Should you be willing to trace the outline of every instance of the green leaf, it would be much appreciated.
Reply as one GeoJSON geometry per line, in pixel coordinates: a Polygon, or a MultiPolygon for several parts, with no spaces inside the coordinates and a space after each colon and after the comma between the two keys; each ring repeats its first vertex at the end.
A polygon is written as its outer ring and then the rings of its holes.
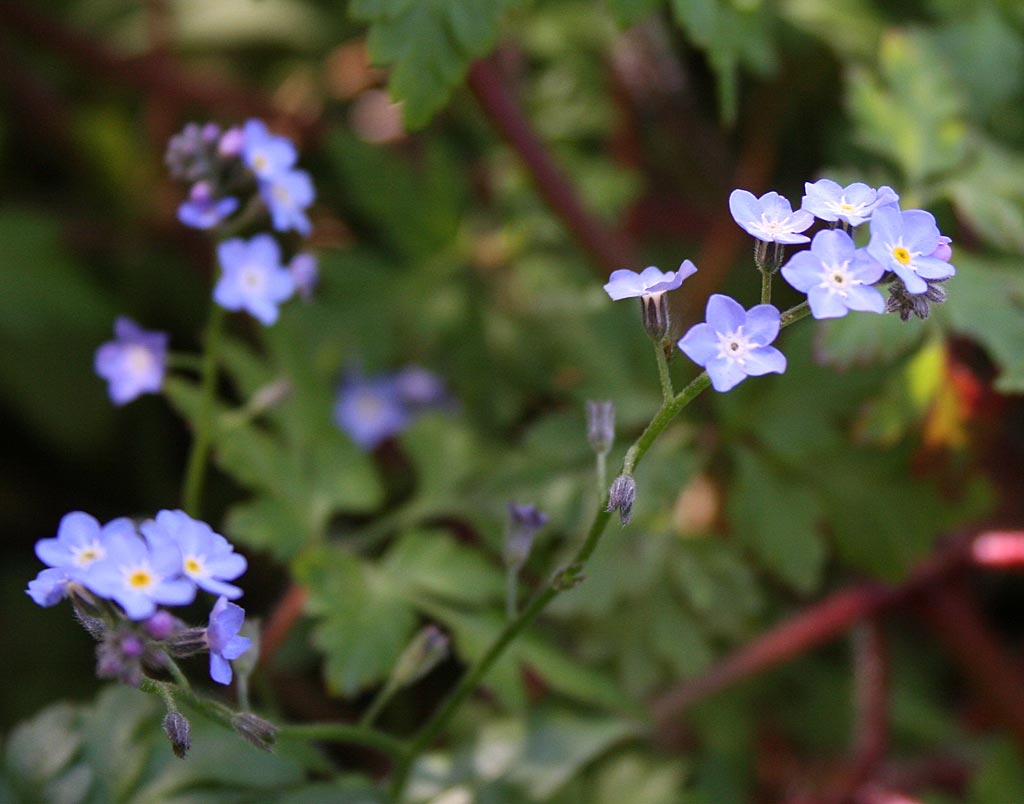
{"type": "Polygon", "coordinates": [[[662,4],[663,0],[608,0],[608,4],[617,23],[624,28],[634,25],[652,14],[662,4]]]}
{"type": "Polygon", "coordinates": [[[443,531],[420,530],[406,533],[388,553],[382,565],[382,570],[391,575],[413,603],[422,592],[457,602],[482,605],[501,599],[504,593],[504,575],[497,565],[483,556],[479,550],[457,542],[443,531]]]}
{"type": "Polygon", "coordinates": [[[799,592],[808,594],[816,590],[820,583],[826,557],[825,544],[818,530],[822,514],[821,507],[813,492],[796,477],[784,473],[749,450],[737,449],[735,453],[736,475],[730,490],[728,509],[732,530],[737,538],[751,549],[766,569],[799,592]]]}
{"type": "Polygon", "coordinates": [[[890,31],[883,38],[878,60],[878,74],[861,67],[852,73],[850,87],[850,106],[857,128],[858,138],[863,146],[893,160],[903,172],[911,186],[917,187],[927,178],[951,169],[963,159],[966,151],[966,129],[963,117],[964,105],[947,63],[925,37],[901,31],[890,31]]]}
{"type": "Polygon", "coordinates": [[[224,524],[225,531],[231,534],[232,538],[253,549],[268,551],[283,561],[294,557],[310,539],[309,526],[285,499],[270,497],[257,497],[248,501],[236,504],[229,509],[224,524]]]}
{"type": "MultiPolygon", "coordinates": [[[[1024,247],[1024,157],[987,139],[980,138],[973,144],[971,160],[943,186],[943,191],[952,201],[969,226],[979,233],[986,241],[1003,249],[1020,252],[1024,247]]],[[[955,262],[959,265],[961,256],[958,251],[955,262]]]]}
{"type": "Polygon", "coordinates": [[[919,344],[923,336],[934,327],[934,323],[913,317],[904,323],[896,314],[871,315],[854,313],[840,318],[815,321],[815,356],[828,365],[840,370],[846,370],[856,366],[879,364],[890,364],[919,344]]]}
{"type": "Polygon", "coordinates": [[[407,126],[415,129],[423,126],[447,101],[455,87],[462,81],[471,60],[489,53],[496,40],[502,17],[506,11],[520,4],[520,0],[386,0],[353,0],[350,6],[351,16],[370,24],[368,46],[373,63],[391,68],[390,88],[393,98],[404,103],[403,117],[407,126]]]}
{"type": "Polygon", "coordinates": [[[523,785],[534,799],[541,801],[549,799],[553,795],[584,767],[613,746],[640,733],[636,725],[625,721],[581,716],[559,711],[541,711],[529,717],[526,741],[519,759],[508,775],[509,779],[523,785]]]}
{"type": "Polygon", "coordinates": [[[416,624],[416,617],[412,608],[394,593],[392,586],[374,569],[342,548],[326,546],[308,551],[299,556],[293,568],[296,579],[309,590],[308,611],[320,619],[314,631],[314,643],[326,655],[324,674],[329,688],[335,693],[350,696],[385,678],[411,637],[416,624]]]}
{"type": "Polygon", "coordinates": [[[1016,747],[1008,741],[1004,740],[994,743],[979,770],[972,780],[969,801],[973,804],[1001,804],[1012,801],[1024,800],[1024,773],[1016,747]]]}
{"type": "Polygon", "coordinates": [[[958,275],[949,282],[949,298],[942,310],[954,330],[973,338],[984,347],[1001,370],[994,386],[1003,393],[1024,393],[1024,273],[1018,260],[984,260],[965,254],[957,257],[958,275]]]}

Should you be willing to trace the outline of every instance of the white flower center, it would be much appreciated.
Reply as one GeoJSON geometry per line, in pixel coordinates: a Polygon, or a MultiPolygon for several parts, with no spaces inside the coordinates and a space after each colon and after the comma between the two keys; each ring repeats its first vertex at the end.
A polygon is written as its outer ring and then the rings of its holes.
{"type": "Polygon", "coordinates": [[[255,266],[247,266],[241,272],[240,277],[240,281],[244,289],[250,293],[255,294],[259,294],[263,289],[266,283],[266,279],[263,271],[259,268],[255,266]]]}
{"type": "Polygon", "coordinates": [[[748,354],[756,346],[750,342],[749,338],[743,331],[742,325],[733,332],[717,333],[718,339],[718,357],[727,359],[731,363],[737,363],[742,366],[745,362],[748,354]]]}
{"type": "Polygon", "coordinates": [[[379,419],[383,413],[384,409],[384,402],[376,395],[369,392],[365,392],[359,395],[355,405],[358,417],[367,421],[373,421],[379,419]]]}
{"type": "Polygon", "coordinates": [[[823,265],[822,279],[819,286],[828,290],[830,294],[846,298],[851,287],[862,284],[862,282],[852,277],[849,270],[849,259],[839,263],[823,265]]]}
{"type": "Polygon", "coordinates": [[[154,366],[154,358],[150,350],[143,346],[136,344],[128,347],[125,357],[126,367],[131,374],[142,375],[151,372],[154,366]]]}
{"type": "Polygon", "coordinates": [[[291,202],[291,195],[287,187],[282,184],[275,184],[272,189],[272,193],[277,202],[283,206],[288,206],[291,202]]]}
{"type": "Polygon", "coordinates": [[[86,567],[95,561],[102,559],[106,556],[106,550],[96,539],[90,542],[72,549],[72,560],[75,565],[79,567],[86,567]]]}

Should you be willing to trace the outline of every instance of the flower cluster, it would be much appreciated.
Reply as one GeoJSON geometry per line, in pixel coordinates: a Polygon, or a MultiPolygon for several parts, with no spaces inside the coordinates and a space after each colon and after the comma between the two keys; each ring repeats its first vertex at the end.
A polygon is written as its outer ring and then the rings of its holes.
{"type": "Polygon", "coordinates": [[[397,372],[367,377],[357,372],[351,372],[340,386],[334,408],[334,421],[362,450],[369,451],[405,429],[416,414],[426,410],[444,408],[450,405],[451,401],[444,384],[436,375],[418,366],[408,366],[397,372]]]}
{"type": "Polygon", "coordinates": [[[144,666],[160,669],[165,653],[183,655],[175,649],[181,635],[195,631],[190,640],[210,653],[211,676],[221,684],[231,682],[230,660],[240,657],[249,647],[249,639],[237,636],[245,615],[240,607],[227,601],[239,598],[243,591],[231,583],[244,573],[248,563],[223,536],[179,510],[160,510],[153,519],[137,524],[129,518],[118,518],[102,525],[90,515],[76,510],[62,517],[56,537],[39,540],[34,551],[47,568],[28,584],[27,594],[40,606],[52,606],[69,596],[81,621],[98,641],[98,675],[137,684],[144,666]],[[193,602],[199,589],[218,596],[206,629],[188,629],[161,606],[182,606],[193,602]]]}
{"type": "MultiPolygon", "coordinates": [[[[929,304],[946,300],[942,282],[954,275],[949,238],[940,234],[933,215],[925,210],[901,210],[897,193],[887,185],[876,189],[858,182],[844,187],[829,179],[806,184],[801,207],[794,211],[789,201],[774,191],[758,197],[743,189],[733,190],[728,201],[733,219],[756,240],[755,261],[768,280],[776,269],[794,289],[806,293],[811,314],[818,319],[841,317],[851,311],[896,312],[906,321],[912,314],[924,319],[929,313],[929,304]],[[855,228],[868,223],[870,234],[867,244],[858,248],[854,240],[855,228]],[[783,264],[784,246],[810,243],[810,247],[799,252],[783,264]],[[810,237],[805,233],[817,218],[830,225],[810,237]],[[889,300],[885,299],[876,285],[889,284],[889,300]]],[[[747,309],[730,297],[714,293],[707,303],[706,321],[691,328],[678,342],[678,348],[706,371],[715,390],[726,392],[748,377],[786,371],[786,357],[772,345],[781,327],[781,312],[767,302],[747,309]]],[[[644,327],[655,341],[663,343],[669,331],[666,293],[679,287],[697,268],[687,259],[677,272],[663,272],[652,266],[639,273],[627,270],[614,271],[604,289],[613,300],[634,297],[641,298],[644,327]]],[[[618,506],[628,511],[628,502],[618,506]]]]}

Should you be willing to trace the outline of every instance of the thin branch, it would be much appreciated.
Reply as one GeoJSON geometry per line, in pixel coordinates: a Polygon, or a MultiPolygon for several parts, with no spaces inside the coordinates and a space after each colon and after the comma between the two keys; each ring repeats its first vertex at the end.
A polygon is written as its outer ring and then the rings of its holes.
{"type": "Polygon", "coordinates": [[[262,667],[270,664],[284,643],[293,626],[302,615],[306,601],[307,593],[303,587],[296,585],[292,585],[287,590],[272,612],[261,635],[261,641],[259,662],[262,667]]]}
{"type": "Polygon", "coordinates": [[[500,70],[492,58],[476,61],[469,70],[468,85],[488,119],[519,157],[531,174],[540,194],[590,257],[603,277],[615,269],[637,266],[637,258],[632,247],[621,234],[615,232],[586,208],[572,184],[556,165],[549,151],[532,126],[504,80],[500,70]]]}

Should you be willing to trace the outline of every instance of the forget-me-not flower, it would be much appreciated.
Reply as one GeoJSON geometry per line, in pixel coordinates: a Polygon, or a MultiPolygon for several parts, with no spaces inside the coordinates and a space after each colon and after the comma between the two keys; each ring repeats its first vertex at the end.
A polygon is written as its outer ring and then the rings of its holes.
{"type": "Polygon", "coordinates": [[[800,233],[812,225],[815,216],[803,208],[793,211],[788,200],[774,191],[766,193],[759,198],[747,190],[737,189],[730,194],[729,201],[730,212],[738,225],[758,240],[783,244],[795,244],[808,242],[810,238],[800,233]]]}
{"type": "Polygon", "coordinates": [[[677,289],[685,279],[697,271],[696,266],[688,259],[683,261],[678,270],[663,272],[653,266],[648,267],[641,272],[624,269],[613,271],[603,288],[613,301],[634,297],[642,297],[677,289]]]}
{"type": "Polygon", "coordinates": [[[402,431],[410,422],[410,412],[401,397],[394,378],[389,376],[370,378],[352,376],[341,386],[334,408],[334,421],[346,433],[364,450],[372,450],[388,438],[402,431]]]}
{"type": "Polygon", "coordinates": [[[209,182],[205,181],[198,181],[191,188],[189,198],[178,207],[178,218],[181,223],[190,227],[203,230],[212,228],[222,222],[226,218],[235,212],[239,205],[238,199],[232,196],[218,198],[214,197],[213,190],[209,182]]]}
{"type": "Polygon", "coordinates": [[[99,347],[95,355],[94,366],[96,373],[108,382],[108,393],[113,403],[119,406],[131,401],[143,393],[156,393],[161,389],[165,373],[168,335],[162,332],[145,330],[129,318],[123,316],[116,319],[114,329],[116,340],[105,343],[99,347]]]}
{"type": "Polygon", "coordinates": [[[395,388],[402,402],[411,409],[417,411],[444,406],[449,400],[448,393],[444,383],[437,375],[419,366],[411,365],[399,370],[394,377],[395,388]]]}
{"type": "Polygon", "coordinates": [[[251,640],[237,635],[244,622],[244,610],[237,605],[229,602],[226,597],[220,596],[211,611],[206,631],[210,657],[210,675],[214,681],[225,685],[230,683],[233,675],[230,661],[237,659],[250,648],[251,640]]]}
{"type": "Polygon", "coordinates": [[[270,212],[273,228],[278,231],[294,230],[307,237],[313,228],[304,210],[315,200],[315,190],[309,174],[302,170],[295,169],[278,172],[261,181],[259,186],[261,195],[270,212]]]}
{"type": "Polygon", "coordinates": [[[288,270],[281,265],[280,250],[276,241],[270,234],[259,234],[247,241],[237,237],[218,244],[217,250],[218,257],[223,273],[214,290],[214,300],[224,308],[233,311],[246,310],[265,325],[272,325],[278,319],[278,305],[288,299],[295,291],[295,282],[288,270]]]}
{"type": "Polygon", "coordinates": [[[306,302],[312,301],[313,294],[319,279],[319,271],[317,258],[309,252],[301,252],[293,257],[288,265],[288,269],[292,277],[300,297],[306,302]]]}
{"type": "Polygon", "coordinates": [[[181,553],[176,545],[169,543],[148,543],[135,534],[116,532],[106,542],[106,557],[91,564],[82,574],[82,583],[93,593],[116,602],[131,620],[145,620],[155,613],[157,604],[172,605],[186,605],[194,600],[196,588],[191,580],[181,577],[181,553]]]}
{"type": "Polygon", "coordinates": [[[759,304],[747,311],[736,301],[725,295],[713,294],[707,303],[706,322],[693,327],[678,341],[678,346],[691,360],[705,368],[716,391],[727,392],[748,376],[785,372],[786,358],[780,351],[770,345],[779,333],[781,322],[780,311],[770,304],[759,304]]]}
{"type": "Polygon", "coordinates": [[[874,213],[870,222],[871,237],[866,251],[886,269],[895,273],[903,282],[909,294],[924,294],[930,286],[926,280],[943,280],[955,274],[954,266],[934,254],[941,244],[941,237],[932,214],[923,210],[901,211],[892,207],[882,207],[874,213]]]}
{"type": "Polygon", "coordinates": [[[216,532],[206,523],[192,518],[182,510],[162,510],[157,513],[154,519],[143,523],[139,528],[150,545],[167,545],[176,546],[180,552],[182,573],[203,590],[235,600],[243,594],[241,589],[227,582],[236,579],[244,573],[247,567],[246,559],[235,551],[226,538],[216,532]]]}
{"type": "Polygon", "coordinates": [[[295,146],[288,138],[270,133],[265,123],[257,119],[249,119],[243,128],[242,158],[247,167],[253,172],[259,181],[266,181],[283,172],[288,170],[295,164],[298,155],[295,146]]]}
{"type": "Polygon", "coordinates": [[[885,309],[885,300],[879,290],[871,286],[885,273],[882,266],[862,249],[857,249],[849,234],[839,229],[817,232],[809,249],[795,254],[781,269],[782,275],[792,287],[807,294],[812,314],[816,319],[843,317],[850,309],[882,313],[885,309]]]}
{"type": "Polygon", "coordinates": [[[802,200],[802,208],[822,220],[830,222],[841,220],[855,227],[869,220],[875,210],[884,206],[892,206],[898,203],[899,197],[891,187],[885,186],[875,189],[863,183],[857,182],[844,187],[829,179],[822,179],[813,183],[805,182],[805,194],[802,200]]]}

